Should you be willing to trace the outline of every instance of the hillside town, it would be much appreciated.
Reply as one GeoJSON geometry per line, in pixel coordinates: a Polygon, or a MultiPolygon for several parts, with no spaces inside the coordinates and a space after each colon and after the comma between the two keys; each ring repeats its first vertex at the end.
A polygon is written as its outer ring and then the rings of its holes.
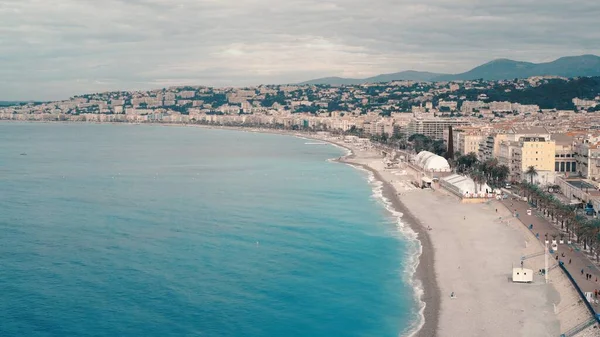
{"type": "Polygon", "coordinates": [[[396,139],[395,145],[406,148],[406,140],[416,133],[444,143],[444,148],[448,147],[448,131],[450,126],[454,128],[453,148],[456,153],[466,154],[475,153],[480,161],[495,158],[510,169],[510,180],[518,182],[525,178],[524,173],[529,166],[534,166],[538,172],[536,180],[553,183],[555,176],[576,176],[600,182],[600,77],[570,79],[546,76],[500,81],[416,82],[412,81],[340,86],[314,85],[266,85],[248,88],[173,87],[159,90],[110,92],[80,95],[65,101],[26,103],[0,108],[0,119],[7,120],[203,124],[229,126],[243,126],[313,131],[329,131],[386,140],[396,139]]]}

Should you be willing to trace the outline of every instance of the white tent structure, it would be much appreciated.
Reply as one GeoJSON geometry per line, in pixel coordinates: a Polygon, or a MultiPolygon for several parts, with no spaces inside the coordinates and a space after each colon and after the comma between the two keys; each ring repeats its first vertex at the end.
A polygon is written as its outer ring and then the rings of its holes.
{"type": "Polygon", "coordinates": [[[453,191],[457,194],[461,196],[474,196],[485,197],[486,193],[492,193],[493,189],[486,184],[477,184],[469,177],[456,174],[451,175],[443,178],[441,178],[441,185],[448,189],[453,191]]]}
{"type": "Polygon", "coordinates": [[[428,151],[422,151],[414,157],[414,161],[416,165],[422,168],[427,171],[440,172],[450,172],[450,166],[447,160],[444,158],[428,151]]]}

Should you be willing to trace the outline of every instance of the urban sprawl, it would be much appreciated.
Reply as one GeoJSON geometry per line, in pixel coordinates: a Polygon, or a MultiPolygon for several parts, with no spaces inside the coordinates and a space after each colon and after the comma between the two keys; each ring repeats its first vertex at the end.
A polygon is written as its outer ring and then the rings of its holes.
{"type": "Polygon", "coordinates": [[[435,83],[410,81],[342,86],[314,85],[269,85],[247,88],[173,87],[159,90],[97,93],[76,96],[66,101],[26,103],[0,108],[0,119],[9,120],[202,124],[337,132],[388,141],[393,139],[402,148],[412,135],[421,134],[448,146],[448,129],[453,126],[453,152],[464,154],[475,153],[481,162],[493,157],[510,169],[510,181],[523,181],[530,166],[536,167],[538,183],[552,183],[555,176],[574,176],[600,182],[600,77],[586,77],[571,79],[552,77],[533,77],[526,79],[495,81],[479,80],[435,83]]]}

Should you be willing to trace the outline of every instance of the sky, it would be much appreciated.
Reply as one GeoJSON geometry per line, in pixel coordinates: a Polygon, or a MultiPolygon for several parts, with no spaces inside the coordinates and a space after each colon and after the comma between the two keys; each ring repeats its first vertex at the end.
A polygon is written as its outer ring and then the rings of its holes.
{"type": "Polygon", "coordinates": [[[589,54],[600,55],[600,0],[428,0],[415,1],[395,0],[0,0],[0,100],[51,100],[66,99],[77,94],[119,90],[143,90],[177,85],[242,86],[265,84],[296,83],[320,77],[335,76],[360,78],[406,70],[459,73],[496,58],[506,58],[535,62],[551,61],[562,56],[589,54]]]}

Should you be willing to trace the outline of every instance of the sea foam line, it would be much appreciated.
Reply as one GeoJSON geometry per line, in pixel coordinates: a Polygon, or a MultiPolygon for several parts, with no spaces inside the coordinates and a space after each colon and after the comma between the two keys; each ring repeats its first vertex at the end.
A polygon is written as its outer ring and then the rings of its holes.
{"type": "Polygon", "coordinates": [[[410,254],[405,268],[405,280],[414,288],[414,296],[419,308],[418,316],[419,320],[410,325],[405,337],[413,337],[421,330],[425,323],[424,311],[426,304],[423,300],[424,290],[421,280],[416,278],[416,272],[420,261],[420,257],[422,253],[422,247],[421,243],[418,239],[418,235],[411,227],[406,225],[402,220],[403,213],[396,210],[390,200],[383,195],[383,189],[384,183],[377,179],[373,172],[358,165],[347,163],[346,164],[360,171],[367,173],[367,179],[373,190],[372,196],[383,205],[388,212],[396,219],[396,226],[399,232],[413,244],[414,253],[410,254]]]}
{"type": "MultiPolygon", "coordinates": [[[[411,324],[407,330],[406,337],[414,337],[423,327],[425,323],[425,319],[424,312],[426,305],[423,299],[424,291],[422,281],[416,278],[416,274],[423,248],[421,243],[418,239],[418,235],[411,227],[406,225],[402,220],[403,214],[395,209],[390,201],[383,194],[383,182],[377,179],[372,171],[361,166],[345,162],[348,165],[360,171],[367,173],[367,179],[373,190],[373,197],[377,200],[382,203],[385,208],[390,214],[396,218],[396,227],[398,230],[409,242],[414,244],[414,252],[410,254],[404,271],[405,279],[413,288],[414,297],[419,307],[418,316],[418,321],[411,324]]],[[[352,155],[353,151],[346,147],[339,145],[331,141],[323,140],[331,145],[347,151],[344,157],[352,155]]],[[[307,139],[298,135],[297,137],[307,139]]],[[[329,161],[334,161],[334,159],[329,159],[329,161]]]]}

